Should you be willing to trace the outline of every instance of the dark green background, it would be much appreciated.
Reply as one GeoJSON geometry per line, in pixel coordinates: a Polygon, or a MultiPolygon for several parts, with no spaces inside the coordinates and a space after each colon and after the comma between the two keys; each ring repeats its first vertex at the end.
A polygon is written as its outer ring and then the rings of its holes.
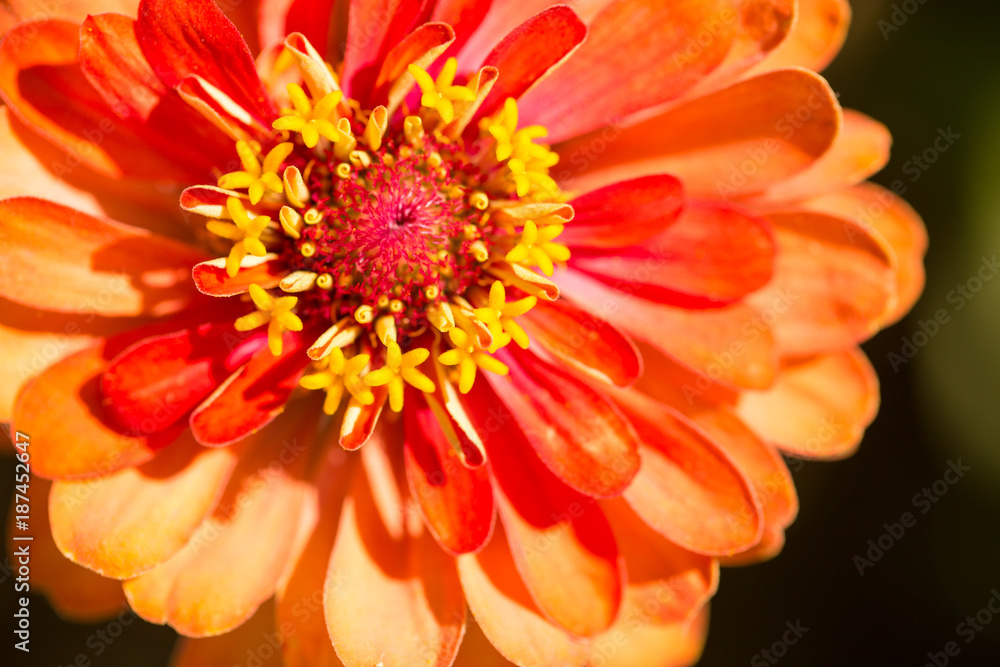
{"type": "MultiPolygon", "coordinates": [[[[908,186],[906,198],[923,214],[931,235],[927,290],[912,315],[865,346],[882,380],[883,407],[856,457],[837,463],[807,463],[795,475],[802,508],[782,554],[770,563],[722,572],[703,667],[750,665],[759,652],[781,639],[786,623],[799,621],[809,631],[776,664],[792,667],[923,665],[949,641],[957,641],[962,652],[948,663],[957,667],[1000,666],[1000,614],[968,645],[956,633],[956,625],[985,606],[993,588],[1000,590],[1000,307],[1000,280],[990,283],[958,313],[947,299],[948,292],[974,275],[982,260],[1000,251],[1000,3],[947,0],[909,0],[918,10],[886,40],[878,22],[892,20],[892,1],[855,2],[855,19],[846,49],[826,74],[845,106],[862,110],[889,125],[895,138],[892,162],[875,180],[886,185],[903,178],[908,186]],[[852,560],[907,510],[917,515],[917,523],[861,578],[852,560]],[[941,307],[953,316],[910,363],[895,373],[887,358],[941,307]],[[912,497],[934,482],[958,459],[973,469],[924,515],[913,508],[912,497]],[[912,157],[931,147],[939,129],[950,128],[962,138],[913,184],[903,169],[912,157]]],[[[32,603],[34,637],[31,661],[13,664],[60,665],[73,658],[97,628],[64,624],[37,600],[32,603]]],[[[174,636],[170,630],[145,624],[133,626],[94,663],[97,667],[164,665],[174,636]]],[[[13,465],[4,458],[0,492],[7,503],[13,465]]],[[[2,618],[10,619],[13,595],[4,584],[2,618]]],[[[4,630],[0,655],[10,655],[11,635],[4,630]]]]}

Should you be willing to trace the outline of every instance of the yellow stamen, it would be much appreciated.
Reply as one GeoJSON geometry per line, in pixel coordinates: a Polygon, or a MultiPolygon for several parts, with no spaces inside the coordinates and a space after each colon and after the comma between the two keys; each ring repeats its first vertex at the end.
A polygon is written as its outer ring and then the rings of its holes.
{"type": "Polygon", "coordinates": [[[296,208],[304,208],[310,199],[310,193],[304,181],[303,176],[298,168],[294,166],[288,166],[283,173],[283,187],[286,198],[291,205],[296,208]]]}
{"type": "Polygon", "coordinates": [[[288,206],[284,206],[280,209],[279,218],[282,228],[286,235],[296,240],[300,238],[304,222],[300,213],[296,210],[288,206]]]}
{"type": "Polygon", "coordinates": [[[227,274],[233,278],[238,272],[243,258],[250,254],[261,258],[268,252],[260,237],[272,220],[267,216],[258,216],[251,219],[240,199],[235,197],[228,197],[226,207],[233,223],[217,220],[209,221],[206,226],[209,232],[235,242],[226,261],[227,274]]]}
{"type": "Polygon", "coordinates": [[[398,412],[402,411],[405,384],[409,384],[421,391],[428,393],[434,392],[436,388],[434,382],[417,368],[421,364],[429,358],[430,352],[425,348],[415,348],[403,354],[399,345],[395,341],[390,339],[386,345],[386,352],[385,365],[378,369],[367,374],[364,378],[364,382],[370,386],[387,386],[390,406],[393,411],[398,412]]]}
{"type": "Polygon", "coordinates": [[[303,323],[292,311],[298,301],[297,297],[291,296],[275,298],[257,284],[251,284],[249,288],[249,294],[258,310],[238,319],[235,324],[235,328],[239,331],[248,331],[259,327],[266,323],[268,327],[268,343],[273,356],[280,356],[282,349],[282,336],[287,331],[302,331],[303,323]]]}
{"type": "Polygon", "coordinates": [[[365,141],[372,151],[378,151],[382,144],[383,137],[387,127],[388,115],[385,106],[378,106],[373,111],[369,118],[363,134],[365,141]]]}
{"type": "Polygon", "coordinates": [[[364,405],[374,404],[374,394],[359,375],[369,364],[370,356],[366,354],[359,354],[348,359],[341,348],[336,347],[331,350],[330,354],[318,363],[316,367],[317,372],[304,376],[300,381],[301,386],[311,390],[325,390],[327,393],[323,408],[324,412],[329,415],[335,414],[342,400],[345,389],[357,400],[364,405]]]}
{"type": "Polygon", "coordinates": [[[455,116],[454,105],[455,101],[470,102],[475,101],[475,92],[466,87],[453,85],[454,78],[457,70],[457,60],[449,57],[436,81],[431,78],[427,71],[415,64],[410,64],[407,69],[416,80],[422,92],[421,105],[433,109],[438,113],[445,124],[451,123],[455,116]]]}

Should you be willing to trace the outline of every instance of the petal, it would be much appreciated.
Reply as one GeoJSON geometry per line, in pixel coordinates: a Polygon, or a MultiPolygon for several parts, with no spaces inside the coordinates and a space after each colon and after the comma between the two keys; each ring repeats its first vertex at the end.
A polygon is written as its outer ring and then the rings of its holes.
{"type": "MultiPolygon", "coordinates": [[[[49,481],[32,476],[28,484],[29,505],[37,509],[29,516],[33,539],[30,543],[31,561],[31,585],[33,589],[44,593],[48,601],[61,617],[77,623],[96,623],[118,614],[120,618],[130,615],[120,582],[101,576],[68,560],[60,551],[53,540],[46,507],[51,485],[49,481]]],[[[13,536],[17,534],[15,530],[15,503],[11,502],[6,535],[13,536]]],[[[7,555],[11,564],[15,562],[14,550],[25,543],[9,539],[7,555]]]]}
{"type": "Polygon", "coordinates": [[[190,179],[192,174],[185,165],[176,163],[150,146],[150,134],[137,124],[120,120],[89,82],[79,66],[80,32],[78,24],[52,20],[20,25],[8,33],[0,47],[0,95],[18,119],[57,149],[58,157],[49,167],[59,176],[71,175],[81,165],[103,176],[115,179],[128,175],[158,180],[190,179]]]}
{"type": "Polygon", "coordinates": [[[336,432],[331,430],[326,436],[331,442],[325,448],[325,456],[320,461],[315,483],[316,503],[318,507],[318,515],[307,541],[287,579],[280,584],[276,598],[276,626],[284,628],[289,639],[282,647],[286,667],[342,667],[334,649],[325,623],[323,585],[339,525],[344,498],[352,478],[356,457],[349,457],[330,435],[336,432]]]}
{"type": "Polygon", "coordinates": [[[617,623],[633,627],[639,624],[665,625],[689,619],[703,608],[718,588],[719,570],[716,559],[688,551],[670,542],[654,531],[620,498],[601,503],[615,530],[617,540],[628,568],[628,586],[625,605],[617,623]]]}
{"type": "Polygon", "coordinates": [[[625,499],[649,526],[671,541],[691,551],[708,555],[727,555],[748,549],[760,539],[764,523],[760,504],[747,479],[734,462],[707,434],[672,409],[642,396],[633,390],[622,390],[616,397],[635,427],[644,444],[641,450],[643,464],[633,483],[624,494],[625,499]]]}
{"type": "Polygon", "coordinates": [[[252,55],[240,32],[212,0],[143,0],[140,4],[136,32],[139,44],[149,64],[166,87],[173,89],[190,75],[199,75],[231,98],[244,109],[269,126],[276,114],[276,110],[257,73],[252,55]]]}
{"type": "Polygon", "coordinates": [[[888,162],[892,140],[888,130],[884,125],[860,113],[845,109],[843,116],[843,126],[831,148],[815,164],[793,177],[775,185],[755,198],[765,204],[775,202],[789,202],[840,190],[859,183],[880,171],[888,162]]]}
{"type": "Polygon", "coordinates": [[[496,405],[495,395],[482,382],[476,382],[467,402],[472,417],[483,436],[495,485],[497,504],[512,555],[522,579],[543,614],[570,633],[579,637],[593,636],[611,626],[620,606],[624,585],[623,565],[609,523],[600,509],[587,497],[566,486],[540,462],[517,423],[503,415],[495,418],[489,408],[496,405]]]}
{"type": "Polygon", "coordinates": [[[157,432],[168,428],[201,402],[237,369],[240,360],[230,361],[236,337],[230,322],[215,324],[208,324],[142,340],[115,358],[101,378],[101,391],[108,413],[125,432],[144,429],[148,432],[157,432]]]}
{"type": "Polygon", "coordinates": [[[235,158],[232,142],[214,129],[174,91],[166,89],[146,61],[137,41],[134,20],[126,16],[110,14],[88,17],[80,28],[80,67],[87,79],[119,118],[142,125],[142,133],[150,147],[186,168],[194,175],[210,174],[213,168],[229,162],[235,158]]]}
{"type": "Polygon", "coordinates": [[[331,555],[325,587],[326,620],[336,651],[347,667],[368,667],[382,661],[386,667],[415,664],[445,666],[451,664],[458,649],[465,623],[465,604],[454,561],[441,550],[416,516],[404,513],[406,497],[400,486],[402,482],[389,460],[387,447],[396,443],[372,441],[361,451],[366,470],[357,472],[343,507],[337,539],[331,555]],[[391,623],[392,633],[385,632],[391,623]]]}
{"type": "Polygon", "coordinates": [[[928,247],[927,231],[921,218],[901,197],[875,184],[866,183],[806,202],[802,206],[809,209],[850,220],[865,229],[884,245],[894,259],[893,266],[896,278],[896,304],[885,316],[881,326],[887,326],[896,322],[912,308],[923,291],[925,281],[924,256],[928,247]]]}
{"type": "Polygon", "coordinates": [[[60,549],[68,558],[105,576],[120,579],[133,577],[151,569],[180,551],[197,528],[209,515],[236,463],[236,455],[229,450],[201,448],[188,434],[148,463],[93,480],[54,482],[48,503],[53,536],[60,549]]]}
{"type": "Polygon", "coordinates": [[[785,40],[761,63],[755,68],[754,73],[786,67],[801,67],[819,72],[826,68],[840,50],[846,38],[851,19],[851,9],[847,0],[798,0],[798,10],[795,23],[785,40]]]}
{"type": "Polygon", "coordinates": [[[613,652],[602,664],[608,667],[687,667],[698,662],[702,653],[708,631],[708,608],[689,620],[666,625],[623,623],[615,626],[596,641],[606,645],[610,642],[621,649],[613,652]]]}
{"type": "Polygon", "coordinates": [[[296,640],[291,635],[285,636],[275,622],[273,605],[269,602],[261,606],[249,620],[232,631],[219,636],[194,639],[190,638],[183,638],[177,643],[170,662],[170,667],[214,667],[239,664],[244,660],[249,661],[248,650],[253,657],[253,667],[282,667],[281,652],[275,644],[286,646],[296,640]]]}
{"type": "Polygon", "coordinates": [[[288,273],[287,268],[275,253],[261,257],[248,256],[244,259],[236,276],[229,276],[226,267],[226,258],[220,258],[199,263],[192,270],[192,277],[198,290],[204,294],[217,297],[228,297],[246,293],[251,284],[258,284],[264,289],[271,289],[277,287],[282,278],[288,273]]]}
{"type": "Polygon", "coordinates": [[[755,309],[739,304],[715,309],[691,310],[658,304],[609,287],[576,271],[566,270],[557,275],[558,284],[567,295],[597,318],[612,321],[634,339],[647,343],[663,354],[707,378],[732,387],[764,388],[770,386],[777,368],[777,354],[770,328],[755,309]]]}
{"type": "Polygon", "coordinates": [[[234,443],[268,424],[284,411],[285,406],[310,360],[304,353],[306,341],[301,335],[285,335],[283,356],[275,357],[264,345],[245,366],[236,372],[194,410],[190,418],[190,425],[196,439],[205,446],[224,446],[234,443]]]}
{"type": "Polygon", "coordinates": [[[619,386],[628,386],[642,375],[642,361],[632,340],[607,321],[599,319],[580,309],[567,298],[561,298],[557,301],[539,303],[519,320],[533,341],[537,342],[565,363],[604,382],[609,382],[619,386]]]}
{"type": "Polygon", "coordinates": [[[799,356],[840,349],[868,339],[877,331],[895,302],[895,277],[889,252],[864,228],[848,220],[808,211],[791,211],[767,215],[775,228],[779,248],[774,278],[766,287],[748,298],[747,302],[755,306],[771,320],[775,338],[782,356],[799,356]]]}
{"type": "Polygon", "coordinates": [[[341,83],[346,99],[367,95],[385,55],[413,29],[424,12],[428,0],[413,0],[401,3],[397,0],[349,0],[347,39],[342,66],[341,83]]]}
{"type": "Polygon", "coordinates": [[[262,603],[274,594],[278,581],[292,557],[298,522],[289,520],[303,510],[307,490],[302,476],[315,435],[320,404],[303,401],[271,426],[250,437],[228,484],[211,517],[200,526],[184,548],[168,560],[142,575],[123,584],[130,604],[137,614],[154,623],[168,623],[181,634],[190,637],[202,637],[224,633],[246,621],[262,603]]]}
{"type": "Polygon", "coordinates": [[[623,248],[639,243],[656,235],[674,223],[683,210],[684,201],[683,186],[678,178],[667,175],[653,175],[611,185],[577,197],[570,202],[575,215],[559,238],[559,242],[571,247],[623,248]]]}
{"type": "Polygon", "coordinates": [[[587,28],[571,8],[563,4],[549,8],[530,18],[503,38],[485,58],[483,65],[496,67],[502,74],[474,118],[473,124],[480,118],[488,116],[499,110],[507,98],[519,98],[533,85],[578,48],[587,35],[587,28]]]}
{"type": "Polygon", "coordinates": [[[737,409],[740,416],[761,437],[793,455],[807,458],[838,459],[851,455],[860,443],[864,431],[874,418],[879,404],[878,380],[869,362],[861,351],[852,349],[799,361],[786,361],[774,386],[766,392],[747,392],[742,395],[737,409]]]}
{"type": "Polygon", "coordinates": [[[327,53],[334,7],[338,3],[334,0],[261,0],[257,19],[261,45],[265,48],[283,42],[287,35],[302,33],[321,55],[327,53]]]}
{"type": "Polygon", "coordinates": [[[409,391],[406,399],[404,447],[407,479],[412,496],[416,499],[427,526],[442,548],[454,555],[476,551],[487,542],[492,532],[495,516],[492,490],[487,469],[483,466],[471,468],[464,464],[460,455],[450,447],[434,414],[417,391],[409,391]]]}
{"type": "Polygon", "coordinates": [[[431,21],[446,23],[454,29],[455,41],[449,50],[456,54],[461,49],[479,26],[493,4],[493,0],[438,0],[435,5],[431,17],[431,21]]]}
{"type": "Polygon", "coordinates": [[[26,197],[0,201],[0,232],[5,238],[0,267],[0,296],[37,308],[66,312],[84,312],[110,316],[159,315],[175,312],[189,305],[196,293],[186,275],[189,266],[205,258],[201,252],[176,241],[110,220],[96,218],[46,201],[26,197]]]}
{"type": "Polygon", "coordinates": [[[564,140],[620,121],[629,115],[678,97],[721,63],[732,45],[736,28],[722,22],[721,33],[691,58],[684,57],[690,36],[696,34],[729,3],[724,0],[613,0],[590,22],[588,39],[567,61],[525,95],[519,104],[525,124],[541,124],[549,128],[552,141],[564,140]],[[665,26],[665,30],[650,30],[650,26],[665,26]]]}
{"type": "Polygon", "coordinates": [[[776,245],[767,220],[736,208],[721,205],[692,203],[686,207],[680,217],[664,231],[629,249],[616,251],[590,250],[575,251],[568,265],[610,285],[626,289],[638,297],[661,303],[689,308],[704,308],[730,304],[766,285],[771,278],[776,245]]]}
{"type": "Polygon", "coordinates": [[[673,173],[681,179],[689,198],[727,199],[760,191],[807,168],[830,148],[840,128],[840,108],[826,80],[811,72],[796,69],[771,72],[681,104],[657,116],[626,128],[618,126],[557,146],[563,167],[554,176],[566,187],[583,190],[646,174],[673,173]],[[601,148],[598,159],[586,158],[601,148]]]}
{"type": "Polygon", "coordinates": [[[454,42],[455,34],[449,25],[442,23],[428,23],[419,27],[405,37],[390,50],[381,64],[374,86],[371,105],[386,103],[390,114],[395,111],[412,88],[415,80],[406,70],[411,63],[423,67],[429,67],[454,42]]]}
{"type": "MultiPolygon", "coordinates": [[[[488,639],[474,619],[470,619],[458,654],[452,667],[517,667],[516,664],[506,659],[488,639]]],[[[532,665],[536,663],[528,661],[522,664],[532,665]]],[[[557,664],[568,664],[564,661],[557,664]]],[[[557,663],[543,663],[547,665],[557,663]]],[[[461,572],[461,560],[459,566],[461,572]]]]}
{"type": "MultiPolygon", "coordinates": [[[[541,612],[524,584],[504,539],[502,528],[498,527],[496,533],[484,549],[477,554],[467,554],[458,558],[458,568],[466,599],[479,627],[495,648],[504,656],[522,667],[549,667],[553,665],[582,666],[587,660],[589,652],[587,645],[576,641],[562,629],[551,624],[541,612]]],[[[477,660],[468,664],[478,667],[481,663],[477,660]]]]}
{"type": "Polygon", "coordinates": [[[36,20],[41,16],[51,19],[62,19],[74,22],[79,24],[89,15],[107,12],[134,15],[139,4],[138,0],[62,0],[54,5],[42,0],[6,0],[0,8],[0,36],[19,23],[36,20]]]}
{"type": "Polygon", "coordinates": [[[638,443],[628,423],[607,398],[597,391],[559,368],[529,353],[507,348],[496,356],[511,369],[508,377],[487,376],[497,395],[511,413],[516,424],[538,456],[558,478],[581,493],[596,497],[617,496],[626,488],[639,469],[638,443]]]}

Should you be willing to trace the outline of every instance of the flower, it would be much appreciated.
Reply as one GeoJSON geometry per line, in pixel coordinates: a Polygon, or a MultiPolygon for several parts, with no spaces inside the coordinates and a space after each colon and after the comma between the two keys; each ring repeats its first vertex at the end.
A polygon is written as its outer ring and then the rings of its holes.
{"type": "Polygon", "coordinates": [[[127,601],[138,615],[187,636],[176,662],[242,660],[270,636],[288,665],[478,665],[499,657],[520,665],[690,665],[700,654],[719,566],[763,560],[778,553],[798,505],[782,455],[833,459],[851,454],[877,409],[877,380],[857,345],[909,310],[923,286],[924,227],[903,201],[864,180],[884,165],[890,140],[884,127],[858,113],[842,111],[819,71],[840,48],[849,15],[845,2],[766,0],[722,3],[606,0],[580,8],[510,0],[410,3],[352,0],[340,12],[329,2],[261,3],[258,17],[233,13],[255,48],[211,0],[142,0],[133,18],[70,2],[61,10],[79,15],[9,25],[0,51],[1,138],[8,166],[0,188],[0,335],[10,387],[0,394],[0,418],[30,437],[32,472],[33,505],[47,501],[53,542],[39,545],[57,576],[38,581],[64,612],[93,617],[127,601]]]}

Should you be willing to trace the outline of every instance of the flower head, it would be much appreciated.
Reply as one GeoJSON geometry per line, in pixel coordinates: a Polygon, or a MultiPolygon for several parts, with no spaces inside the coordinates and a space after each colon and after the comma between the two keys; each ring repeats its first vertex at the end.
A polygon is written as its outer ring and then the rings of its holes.
{"type": "Polygon", "coordinates": [[[482,664],[498,656],[525,666],[597,664],[597,648],[621,632],[633,639],[606,664],[691,664],[699,655],[719,568],[777,554],[798,505],[781,455],[839,458],[855,448],[878,403],[876,380],[856,345],[906,312],[922,289],[923,225],[903,202],[864,181],[885,160],[886,129],[860,114],[842,111],[819,70],[839,47],[846,21],[801,2],[722,3],[740,20],[716,22],[718,3],[612,0],[575,10],[511,2],[402,3],[386,16],[375,0],[350,0],[345,43],[330,44],[330,2],[261,3],[259,57],[212,0],[142,0],[136,17],[96,13],[79,24],[54,20],[14,26],[0,47],[1,139],[13,168],[1,202],[0,337],[15,365],[48,344],[42,330],[67,332],[54,358],[19,377],[17,395],[0,394],[0,417],[32,437],[34,472],[53,481],[48,500],[54,546],[77,565],[43,587],[58,601],[75,585],[113,592],[71,611],[97,613],[124,595],[138,615],[188,636],[180,660],[221,660],[205,636],[257,637],[276,621],[288,665],[482,664]],[[687,49],[688,40],[710,23],[725,32],[705,48],[687,49]],[[815,425],[830,419],[846,428],[817,444],[815,425]],[[876,201],[892,213],[874,220],[858,215],[876,201]],[[58,159],[45,171],[40,144],[58,159]]]}

